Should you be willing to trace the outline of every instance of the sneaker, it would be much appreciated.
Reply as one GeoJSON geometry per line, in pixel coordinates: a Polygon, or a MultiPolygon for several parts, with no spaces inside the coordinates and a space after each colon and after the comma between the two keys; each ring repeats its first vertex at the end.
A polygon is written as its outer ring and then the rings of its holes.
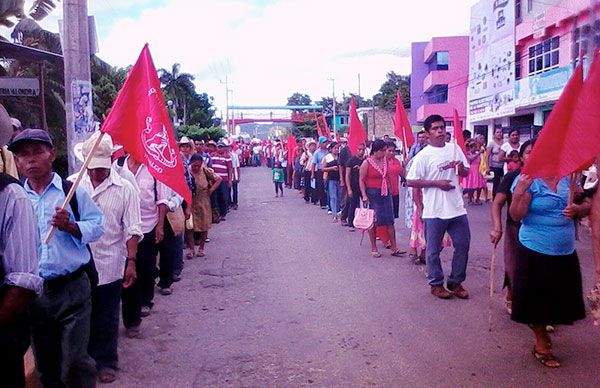
{"type": "Polygon", "coordinates": [[[147,306],[142,306],[140,316],[142,317],[146,317],[150,315],[151,313],[151,308],[147,306]]]}
{"type": "Polygon", "coordinates": [[[205,243],[210,243],[211,239],[210,241],[210,238],[206,238],[205,241],[205,243]]]}
{"type": "Polygon", "coordinates": [[[169,287],[164,287],[166,288],[161,288],[159,292],[160,292],[161,295],[166,296],[171,295],[172,293],[172,289],[169,287]]]}
{"type": "Polygon", "coordinates": [[[332,211],[328,210],[327,214],[329,215],[333,214],[332,211]]]}
{"type": "Polygon", "coordinates": [[[469,298],[469,294],[465,288],[461,285],[448,285],[448,289],[450,293],[461,299],[467,299],[469,298]]]}
{"type": "Polygon", "coordinates": [[[97,375],[98,381],[101,383],[111,383],[115,381],[116,379],[116,372],[114,369],[110,368],[100,368],[97,375]]]}
{"type": "Polygon", "coordinates": [[[452,296],[452,294],[442,286],[431,286],[431,294],[441,299],[450,299],[452,296]]]}
{"type": "Polygon", "coordinates": [[[125,334],[127,338],[139,338],[140,333],[139,326],[134,326],[132,327],[126,328],[125,334]]]}

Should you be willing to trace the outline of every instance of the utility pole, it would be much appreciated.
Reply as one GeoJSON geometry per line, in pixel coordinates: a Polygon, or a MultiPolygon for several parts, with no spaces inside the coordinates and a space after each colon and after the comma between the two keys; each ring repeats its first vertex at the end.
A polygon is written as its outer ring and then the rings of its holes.
{"type": "Polygon", "coordinates": [[[228,76],[225,77],[225,82],[221,81],[220,82],[225,85],[226,97],[226,131],[229,135],[230,131],[229,118],[229,93],[228,80],[228,76]]]}
{"type": "Polygon", "coordinates": [[[87,140],[94,131],[92,91],[90,64],[90,55],[87,4],[87,0],[63,0],[63,25],[62,38],[64,63],[65,100],[67,149],[69,173],[72,174],[80,169],[81,163],[72,152],[75,144],[87,140]]]}
{"type": "Polygon", "coordinates": [[[332,123],[333,127],[334,135],[337,139],[337,134],[338,134],[337,130],[336,115],[336,106],[335,87],[335,79],[331,78],[327,79],[332,82],[333,107],[333,116],[332,123]]]}
{"type": "Polygon", "coordinates": [[[362,74],[358,73],[358,97],[361,97],[361,75],[362,74]]]}

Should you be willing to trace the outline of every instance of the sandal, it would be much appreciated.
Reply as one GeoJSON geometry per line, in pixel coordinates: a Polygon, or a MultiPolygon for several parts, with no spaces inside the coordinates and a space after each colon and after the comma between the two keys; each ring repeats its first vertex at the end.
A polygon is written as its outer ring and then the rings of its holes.
{"type": "Polygon", "coordinates": [[[376,251],[371,251],[371,253],[372,257],[376,258],[380,258],[382,256],[380,252],[376,251]]]}
{"type": "Polygon", "coordinates": [[[400,257],[406,253],[406,251],[397,250],[393,252],[390,255],[394,257],[400,257]]]}
{"type": "Polygon", "coordinates": [[[532,352],[532,354],[538,362],[539,362],[543,365],[550,368],[557,368],[561,366],[560,362],[551,352],[549,353],[544,353],[538,352],[534,345],[532,352]]]}

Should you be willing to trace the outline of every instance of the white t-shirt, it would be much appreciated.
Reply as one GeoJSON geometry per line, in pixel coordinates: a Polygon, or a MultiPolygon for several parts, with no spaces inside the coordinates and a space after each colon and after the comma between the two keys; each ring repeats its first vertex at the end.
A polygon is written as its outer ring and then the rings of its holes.
{"type": "Polygon", "coordinates": [[[406,180],[450,180],[455,187],[453,190],[445,191],[438,188],[429,187],[422,189],[424,210],[423,211],[423,218],[432,218],[449,219],[464,215],[466,214],[461,189],[458,182],[458,177],[454,168],[448,165],[454,160],[462,160],[464,166],[468,168],[469,164],[463,152],[453,143],[448,143],[441,147],[427,146],[412,159],[412,164],[408,172],[406,180]]]}

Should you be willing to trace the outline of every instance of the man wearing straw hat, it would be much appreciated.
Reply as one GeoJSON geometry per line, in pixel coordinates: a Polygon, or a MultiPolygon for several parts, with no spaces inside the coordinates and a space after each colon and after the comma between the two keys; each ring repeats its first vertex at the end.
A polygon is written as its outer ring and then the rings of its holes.
{"type": "Polygon", "coordinates": [[[30,317],[35,358],[41,381],[44,386],[63,386],[94,387],[96,380],[95,361],[89,356],[87,349],[89,337],[91,306],[91,289],[86,267],[92,258],[86,245],[99,239],[104,232],[102,212],[82,188],[76,189],[77,208],[79,220],[75,219],[73,210],[70,205],[64,209],[60,208],[66,197],[64,182],[52,169],[55,153],[52,141],[47,132],[41,129],[26,129],[15,137],[8,147],[14,153],[20,173],[25,177],[24,188],[33,204],[41,240],[52,226],[56,231],[46,244],[39,244],[39,275],[45,280],[42,295],[33,302],[30,309],[30,317]]]}
{"type": "MultiPolygon", "coordinates": [[[[99,382],[108,383],[115,381],[118,367],[118,355],[117,351],[118,341],[119,313],[122,288],[129,288],[136,281],[136,269],[135,264],[138,242],[144,237],[141,228],[140,199],[135,187],[111,168],[114,149],[110,135],[104,135],[93,154],[80,184],[102,211],[105,219],[105,234],[90,246],[99,278],[98,286],[92,290],[92,307],[89,352],[94,359],[98,370],[99,382]]],[[[87,159],[99,134],[98,132],[81,145],[82,159],[87,159]]]]}

